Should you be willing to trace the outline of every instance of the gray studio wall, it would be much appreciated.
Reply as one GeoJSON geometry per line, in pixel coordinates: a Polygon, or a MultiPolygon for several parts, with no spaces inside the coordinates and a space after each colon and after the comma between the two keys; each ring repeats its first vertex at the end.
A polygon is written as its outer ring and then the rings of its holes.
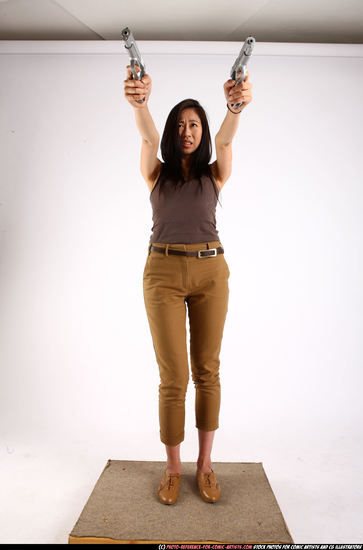
{"type": "MultiPolygon", "coordinates": [[[[1,356],[0,412],[2,436],[12,440],[58,438],[64,446],[77,440],[102,442],[108,457],[124,459],[160,457],[158,409],[159,375],[143,301],[142,278],[152,224],[148,188],[140,173],[140,139],[132,109],[122,95],[128,57],[121,42],[0,42],[1,146],[0,320],[1,356]]],[[[233,145],[233,170],[217,204],[217,227],[230,270],[230,300],[221,353],[222,396],[219,433],[244,460],[261,458],[253,440],[267,435],[279,446],[293,437],[353,431],[360,425],[362,284],[362,133],[363,45],[272,44],[257,42],[249,69],[254,101],[243,111],[233,145]]],[[[242,43],[137,42],[154,83],[149,108],[161,137],[168,113],[175,104],[188,96],[198,99],[207,111],[213,140],[226,113],[223,85],[242,43]]],[[[195,444],[194,387],[190,377],[186,405],[186,449],[195,444]]],[[[218,458],[231,459],[230,447],[217,448],[218,458]]]]}

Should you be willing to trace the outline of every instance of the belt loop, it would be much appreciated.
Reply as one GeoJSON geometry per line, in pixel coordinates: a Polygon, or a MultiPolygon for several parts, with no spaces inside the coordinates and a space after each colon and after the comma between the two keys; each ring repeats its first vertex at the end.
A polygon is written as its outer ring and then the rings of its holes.
{"type": "Polygon", "coordinates": [[[153,243],[151,243],[148,248],[148,255],[150,255],[152,244],[153,243]]]}
{"type": "Polygon", "coordinates": [[[167,244],[166,247],[166,253],[165,251],[166,255],[167,256],[168,256],[168,252],[169,244],[167,244]]]}
{"type": "Polygon", "coordinates": [[[207,249],[211,248],[209,247],[209,243],[207,241],[207,249]]]}

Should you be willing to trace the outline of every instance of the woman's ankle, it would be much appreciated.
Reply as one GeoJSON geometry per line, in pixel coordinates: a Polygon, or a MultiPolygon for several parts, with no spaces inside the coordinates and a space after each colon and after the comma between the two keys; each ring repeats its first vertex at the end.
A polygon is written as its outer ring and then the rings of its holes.
{"type": "Polygon", "coordinates": [[[197,462],[197,466],[199,470],[200,469],[212,468],[212,464],[211,459],[210,457],[205,457],[201,458],[198,458],[197,462]]]}
{"type": "Polygon", "coordinates": [[[166,465],[166,472],[169,473],[181,473],[182,468],[181,463],[182,462],[176,463],[171,463],[167,462],[166,465]]]}

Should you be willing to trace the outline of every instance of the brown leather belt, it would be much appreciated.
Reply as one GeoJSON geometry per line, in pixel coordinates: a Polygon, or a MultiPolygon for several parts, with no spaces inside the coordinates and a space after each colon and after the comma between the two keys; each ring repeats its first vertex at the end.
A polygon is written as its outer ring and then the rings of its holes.
{"type": "MultiPolygon", "coordinates": [[[[184,251],[180,250],[168,249],[168,254],[172,254],[189,256],[206,257],[212,257],[218,254],[223,254],[224,252],[223,247],[217,247],[219,248],[205,249],[197,251],[184,251]]],[[[166,248],[157,247],[152,245],[150,248],[151,251],[155,251],[165,253],[166,248]]]]}

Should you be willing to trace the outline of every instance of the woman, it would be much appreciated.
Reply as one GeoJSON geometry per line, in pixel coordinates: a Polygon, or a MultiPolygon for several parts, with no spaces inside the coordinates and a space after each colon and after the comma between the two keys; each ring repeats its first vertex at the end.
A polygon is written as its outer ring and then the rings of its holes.
{"type": "Polygon", "coordinates": [[[141,171],[150,191],[150,199],[153,209],[153,225],[143,277],[144,299],[160,375],[159,400],[160,439],[166,446],[167,464],[157,491],[159,499],[163,504],[174,504],[178,498],[181,476],[180,444],[184,439],[185,397],[189,376],[186,340],[186,304],[190,323],[190,349],[192,376],[196,391],[195,410],[199,441],[199,453],[196,477],[201,496],[206,502],[217,502],[222,491],[212,468],[211,455],[214,433],[218,426],[220,403],[219,356],[229,297],[228,280],[230,273],[216,229],[215,212],[218,195],[231,173],[232,150],[231,143],[238,126],[239,114],[252,99],[248,71],[244,82],[237,85],[230,79],[223,84],[228,110],[215,140],[217,160],[209,166],[212,151],[208,121],[203,107],[194,99],[185,100],[176,105],[169,114],[161,142],[161,150],[164,164],[158,158],[159,136],[147,106],[152,86],[151,77],[145,73],[141,81],[132,79],[132,69],[127,65],[127,78],[124,82],[124,95],[134,109],[137,126],[143,139],[141,153],[141,171]],[[231,105],[243,101],[243,106],[234,110],[231,105]]]}

